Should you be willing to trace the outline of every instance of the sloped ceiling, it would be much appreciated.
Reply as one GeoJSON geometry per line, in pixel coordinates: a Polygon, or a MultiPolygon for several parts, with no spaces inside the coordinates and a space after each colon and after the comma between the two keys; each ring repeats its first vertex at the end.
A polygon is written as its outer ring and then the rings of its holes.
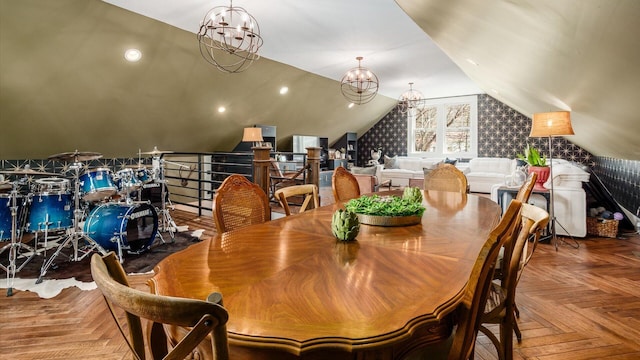
{"type": "Polygon", "coordinates": [[[558,110],[570,110],[575,134],[568,139],[595,155],[634,160],[640,159],[640,44],[640,2],[631,0],[622,1],[544,0],[481,1],[469,0],[444,1],[432,0],[396,0],[406,13],[428,34],[459,67],[487,93],[525,114],[558,110]],[[473,66],[467,58],[478,64],[473,66]]]}
{"type": "Polygon", "coordinates": [[[101,152],[107,157],[134,156],[140,150],[210,151],[231,150],[240,140],[243,127],[255,124],[276,125],[281,142],[293,134],[321,135],[334,140],[347,131],[364,132],[394,107],[396,99],[411,80],[428,98],[486,92],[525,114],[560,109],[571,110],[576,135],[569,139],[596,155],[640,160],[639,125],[636,102],[640,92],[640,73],[638,69],[640,1],[549,1],[397,0],[307,0],[236,0],[233,5],[244,6],[259,19],[264,38],[263,57],[243,74],[222,74],[204,61],[198,51],[193,28],[181,24],[197,24],[211,6],[228,4],[201,0],[155,0],[113,1],[116,5],[138,7],[130,11],[98,0],[0,0],[0,158],[42,158],[56,153],[76,150],[101,152]],[[381,92],[371,103],[349,109],[339,90],[339,79],[360,54],[365,57],[364,64],[380,76],[381,92]],[[140,47],[144,57],[139,63],[126,63],[121,56],[127,47],[140,47]],[[291,89],[284,97],[277,93],[282,85],[291,89]],[[227,107],[226,113],[217,113],[219,105],[227,107]],[[158,13],[140,15],[152,8],[158,13]]]}

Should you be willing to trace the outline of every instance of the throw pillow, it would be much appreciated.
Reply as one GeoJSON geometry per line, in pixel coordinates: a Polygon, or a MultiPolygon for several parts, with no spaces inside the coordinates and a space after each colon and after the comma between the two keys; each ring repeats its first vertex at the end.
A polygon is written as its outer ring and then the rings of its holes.
{"type": "Polygon", "coordinates": [[[351,168],[351,172],[354,174],[358,174],[375,176],[376,171],[376,167],[375,166],[371,167],[355,167],[355,166],[351,168]]]}
{"type": "Polygon", "coordinates": [[[451,159],[447,158],[444,160],[446,164],[450,164],[455,166],[457,162],[457,159],[451,159]]]}
{"type": "Polygon", "coordinates": [[[384,155],[384,168],[387,169],[397,169],[399,168],[397,162],[397,156],[395,156],[391,158],[386,155],[384,155]]]}

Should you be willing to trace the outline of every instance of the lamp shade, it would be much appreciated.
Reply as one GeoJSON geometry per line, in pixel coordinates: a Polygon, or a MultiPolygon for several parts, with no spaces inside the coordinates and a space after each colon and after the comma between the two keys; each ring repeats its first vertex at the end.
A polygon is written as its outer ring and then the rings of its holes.
{"type": "Polygon", "coordinates": [[[533,114],[532,126],[531,127],[530,137],[543,137],[552,136],[573,135],[574,133],[571,123],[570,112],[566,111],[554,111],[556,112],[537,113],[533,114]]]}
{"type": "Polygon", "coordinates": [[[242,141],[245,142],[262,142],[263,140],[262,133],[262,129],[258,127],[252,127],[248,128],[244,128],[243,136],[242,141]]]}

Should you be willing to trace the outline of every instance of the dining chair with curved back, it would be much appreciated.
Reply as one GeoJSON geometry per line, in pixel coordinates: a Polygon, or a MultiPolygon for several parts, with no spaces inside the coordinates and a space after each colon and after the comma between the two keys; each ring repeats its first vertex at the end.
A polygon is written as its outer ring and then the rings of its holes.
{"type": "Polygon", "coordinates": [[[226,326],[228,314],[225,308],[215,303],[193,299],[171,297],[152,294],[129,287],[127,276],[114,251],[106,255],[94,254],[91,259],[91,274],[97,286],[103,294],[106,303],[121,333],[136,359],[145,360],[147,353],[154,359],[183,359],[188,356],[211,334],[211,347],[217,360],[229,360],[228,340],[226,326]],[[185,335],[172,348],[168,349],[166,333],[163,328],[163,324],[189,328],[185,335]],[[129,337],[126,333],[123,321],[118,319],[116,308],[124,311],[129,337]],[[145,344],[141,318],[147,321],[147,334],[148,344],[145,344]]]}
{"type": "Polygon", "coordinates": [[[316,185],[312,184],[305,184],[301,185],[297,185],[289,186],[276,190],[275,197],[283,208],[287,217],[292,214],[289,204],[289,200],[293,197],[298,196],[304,196],[303,201],[297,213],[307,210],[307,209],[313,200],[313,208],[318,208],[319,206],[318,189],[316,185]]]}
{"type": "Polygon", "coordinates": [[[538,174],[536,173],[531,173],[528,178],[525,182],[520,188],[515,198],[523,203],[527,203],[529,199],[536,181],[538,174]]]}
{"type": "Polygon", "coordinates": [[[494,281],[490,290],[488,300],[482,316],[482,322],[480,329],[492,342],[497,350],[499,359],[513,359],[513,346],[512,331],[516,332],[517,339],[521,341],[521,334],[517,326],[515,310],[515,300],[516,288],[524,268],[530,260],[540,236],[541,230],[546,227],[549,220],[549,215],[544,209],[523,202],[520,212],[520,221],[512,236],[513,240],[505,245],[504,249],[503,266],[500,281],[494,281]],[[484,324],[499,324],[499,340],[484,324]],[[531,239],[532,245],[527,246],[531,239]]]}
{"type": "Polygon", "coordinates": [[[468,183],[466,177],[463,172],[458,169],[454,165],[448,164],[442,164],[437,167],[425,175],[423,189],[426,191],[430,190],[466,193],[468,189],[468,183]]]}
{"type": "Polygon", "coordinates": [[[462,300],[457,309],[457,317],[459,321],[448,356],[448,360],[465,360],[473,358],[476,338],[481,324],[481,319],[491,287],[497,258],[501,247],[507,245],[512,239],[512,233],[519,220],[518,216],[522,203],[513,199],[497,226],[492,230],[482,248],[475,262],[462,300]]]}
{"type": "Polygon", "coordinates": [[[345,201],[356,198],[360,197],[360,188],[357,180],[354,175],[349,172],[346,168],[340,166],[335,169],[332,176],[332,188],[335,202],[341,201],[345,201]]]}
{"type": "Polygon", "coordinates": [[[268,198],[264,191],[258,185],[251,182],[245,177],[237,174],[233,174],[226,178],[217,190],[216,195],[213,201],[213,215],[218,233],[222,233],[238,229],[253,224],[263,223],[271,219],[271,212],[268,198]]]}

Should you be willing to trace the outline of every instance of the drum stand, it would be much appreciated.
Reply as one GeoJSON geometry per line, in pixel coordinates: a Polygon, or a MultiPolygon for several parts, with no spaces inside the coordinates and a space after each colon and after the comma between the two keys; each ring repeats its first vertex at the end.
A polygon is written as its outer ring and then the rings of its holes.
{"type": "Polygon", "coordinates": [[[82,168],[82,163],[76,162],[69,167],[74,171],[74,212],[73,225],[72,229],[68,231],[64,238],[52,256],[46,260],[41,269],[40,275],[35,284],[41,283],[46,272],[52,265],[55,259],[60,255],[61,251],[71,243],[73,247],[73,261],[79,261],[83,259],[94,250],[97,249],[102,255],[106,255],[107,251],[95,241],[86,235],[80,227],[80,222],[84,215],[84,211],[80,207],[80,192],[79,173],[82,168]],[[79,248],[78,244],[81,239],[89,243],[89,247],[82,250],[83,254],[79,257],[79,248]]]}
{"type": "Polygon", "coordinates": [[[0,264],[0,268],[4,269],[7,273],[7,296],[13,296],[13,285],[16,272],[20,271],[36,254],[35,249],[21,242],[21,234],[22,234],[17,225],[18,211],[17,197],[18,189],[18,180],[13,185],[10,197],[10,207],[12,223],[11,230],[11,243],[0,249],[0,253],[4,252],[8,247],[9,251],[9,262],[7,267],[0,264]],[[31,252],[31,254],[18,268],[16,264],[17,253],[19,248],[23,248],[31,252]]]}
{"type": "Polygon", "coordinates": [[[153,178],[159,182],[161,186],[161,208],[157,209],[160,220],[158,235],[164,244],[164,240],[161,234],[162,231],[169,232],[172,242],[175,242],[175,233],[177,226],[172,218],[169,210],[174,208],[170,200],[166,199],[165,194],[167,190],[165,176],[165,163],[168,163],[183,167],[188,167],[178,163],[176,163],[161,159],[160,156],[154,156],[152,161],[153,167],[153,178]]]}

